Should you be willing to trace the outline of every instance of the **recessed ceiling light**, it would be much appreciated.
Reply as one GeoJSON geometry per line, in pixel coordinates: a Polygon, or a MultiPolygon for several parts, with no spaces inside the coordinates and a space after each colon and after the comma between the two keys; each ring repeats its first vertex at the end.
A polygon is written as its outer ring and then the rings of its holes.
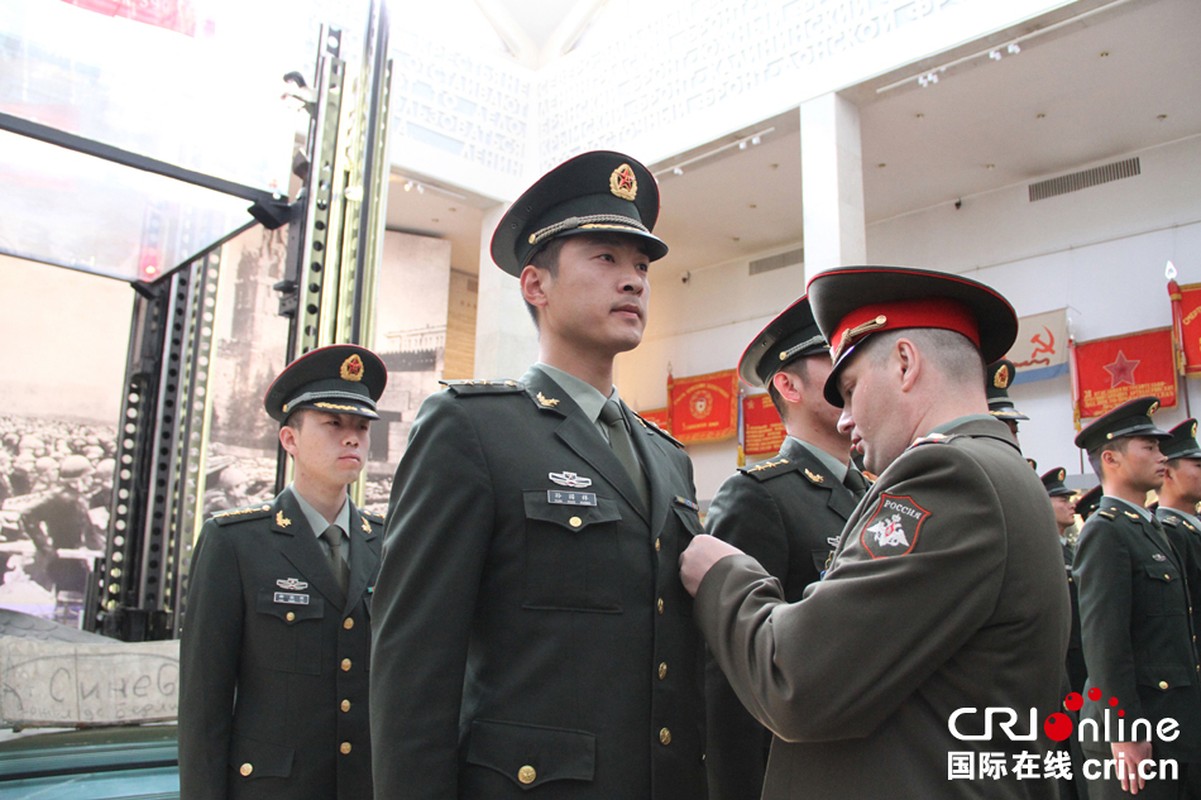
{"type": "Polygon", "coordinates": [[[987,170],[994,170],[996,167],[996,165],[992,163],[988,163],[983,166],[987,170]]]}
{"type": "Polygon", "coordinates": [[[1099,57],[1103,58],[1107,58],[1110,54],[1109,51],[1101,51],[1099,55],[1099,57]]]}
{"type": "Polygon", "coordinates": [[[1168,118],[1168,114],[1159,114],[1156,118],[1160,121],[1164,121],[1168,118]]]}
{"type": "Polygon", "coordinates": [[[757,209],[757,204],[755,203],[750,203],[749,205],[748,203],[748,208],[753,209],[757,209]]]}
{"type": "Polygon", "coordinates": [[[1041,112],[1040,112],[1036,114],[1036,119],[1042,119],[1046,118],[1046,114],[1041,112]]]}
{"type": "Polygon", "coordinates": [[[919,119],[924,119],[925,115],[924,113],[920,112],[919,112],[915,114],[915,118],[921,120],[919,119]]]}
{"type": "Polygon", "coordinates": [[[881,162],[877,164],[877,168],[881,169],[886,168],[887,164],[885,162],[881,162]]]}

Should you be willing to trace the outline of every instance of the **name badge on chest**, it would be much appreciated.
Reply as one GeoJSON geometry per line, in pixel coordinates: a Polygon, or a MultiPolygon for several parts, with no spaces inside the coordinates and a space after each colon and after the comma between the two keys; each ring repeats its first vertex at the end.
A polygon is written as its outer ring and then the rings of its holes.
{"type": "Polygon", "coordinates": [[[587,492],[556,490],[547,490],[547,500],[548,504],[575,506],[597,506],[597,496],[595,493],[587,492]]]}
{"type": "Polygon", "coordinates": [[[273,598],[274,602],[284,604],[308,605],[311,597],[307,594],[280,592],[275,592],[273,598]]]}

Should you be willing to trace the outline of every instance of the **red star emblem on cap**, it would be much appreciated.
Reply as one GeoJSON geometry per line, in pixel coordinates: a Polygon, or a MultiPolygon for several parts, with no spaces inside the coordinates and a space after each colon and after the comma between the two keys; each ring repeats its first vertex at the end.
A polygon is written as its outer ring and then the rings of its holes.
{"type": "Polygon", "coordinates": [[[1111,389],[1124,384],[1135,385],[1134,372],[1142,361],[1128,359],[1123,351],[1119,350],[1113,362],[1102,367],[1111,375],[1111,389]]]}

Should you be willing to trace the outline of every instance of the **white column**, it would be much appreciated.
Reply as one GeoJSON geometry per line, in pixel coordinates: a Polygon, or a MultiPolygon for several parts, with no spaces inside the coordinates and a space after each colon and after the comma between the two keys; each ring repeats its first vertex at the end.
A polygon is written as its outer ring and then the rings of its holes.
{"type": "Polygon", "coordinates": [[[807,281],[821,271],[838,265],[861,264],[866,261],[866,245],[862,155],[858,107],[834,92],[801,103],[800,110],[804,265],[807,281]]]}
{"type": "Polygon", "coordinates": [[[477,378],[489,379],[520,378],[525,371],[537,358],[537,340],[535,328],[522,299],[518,280],[502,270],[491,260],[490,245],[493,232],[507,208],[503,203],[484,215],[481,225],[481,241],[475,353],[475,374],[477,378]]]}

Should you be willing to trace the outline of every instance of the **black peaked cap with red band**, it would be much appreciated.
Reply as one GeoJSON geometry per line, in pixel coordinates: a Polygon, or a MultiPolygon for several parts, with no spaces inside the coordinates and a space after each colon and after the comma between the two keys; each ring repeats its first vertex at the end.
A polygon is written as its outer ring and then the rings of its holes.
{"type": "Polygon", "coordinates": [[[830,344],[834,366],[823,390],[827,401],[837,407],[843,407],[838,378],[860,343],[875,333],[912,328],[933,328],[951,330],[962,334],[975,344],[986,364],[1003,358],[1016,339],[1018,320],[1012,305],[998,292],[984,284],[952,273],[899,266],[845,266],[818,273],[808,284],[808,294],[818,325],[830,344]]]}
{"type": "Polygon", "coordinates": [[[549,241],[566,236],[593,233],[616,233],[637,237],[651,261],[661,259],[668,251],[667,245],[652,233],[659,211],[659,191],[654,177],[643,164],[627,155],[610,151],[593,151],[581,154],[559,165],[540,178],[514,202],[498,224],[491,241],[490,250],[494,262],[507,273],[518,276],[537,251],[549,241]]]}

